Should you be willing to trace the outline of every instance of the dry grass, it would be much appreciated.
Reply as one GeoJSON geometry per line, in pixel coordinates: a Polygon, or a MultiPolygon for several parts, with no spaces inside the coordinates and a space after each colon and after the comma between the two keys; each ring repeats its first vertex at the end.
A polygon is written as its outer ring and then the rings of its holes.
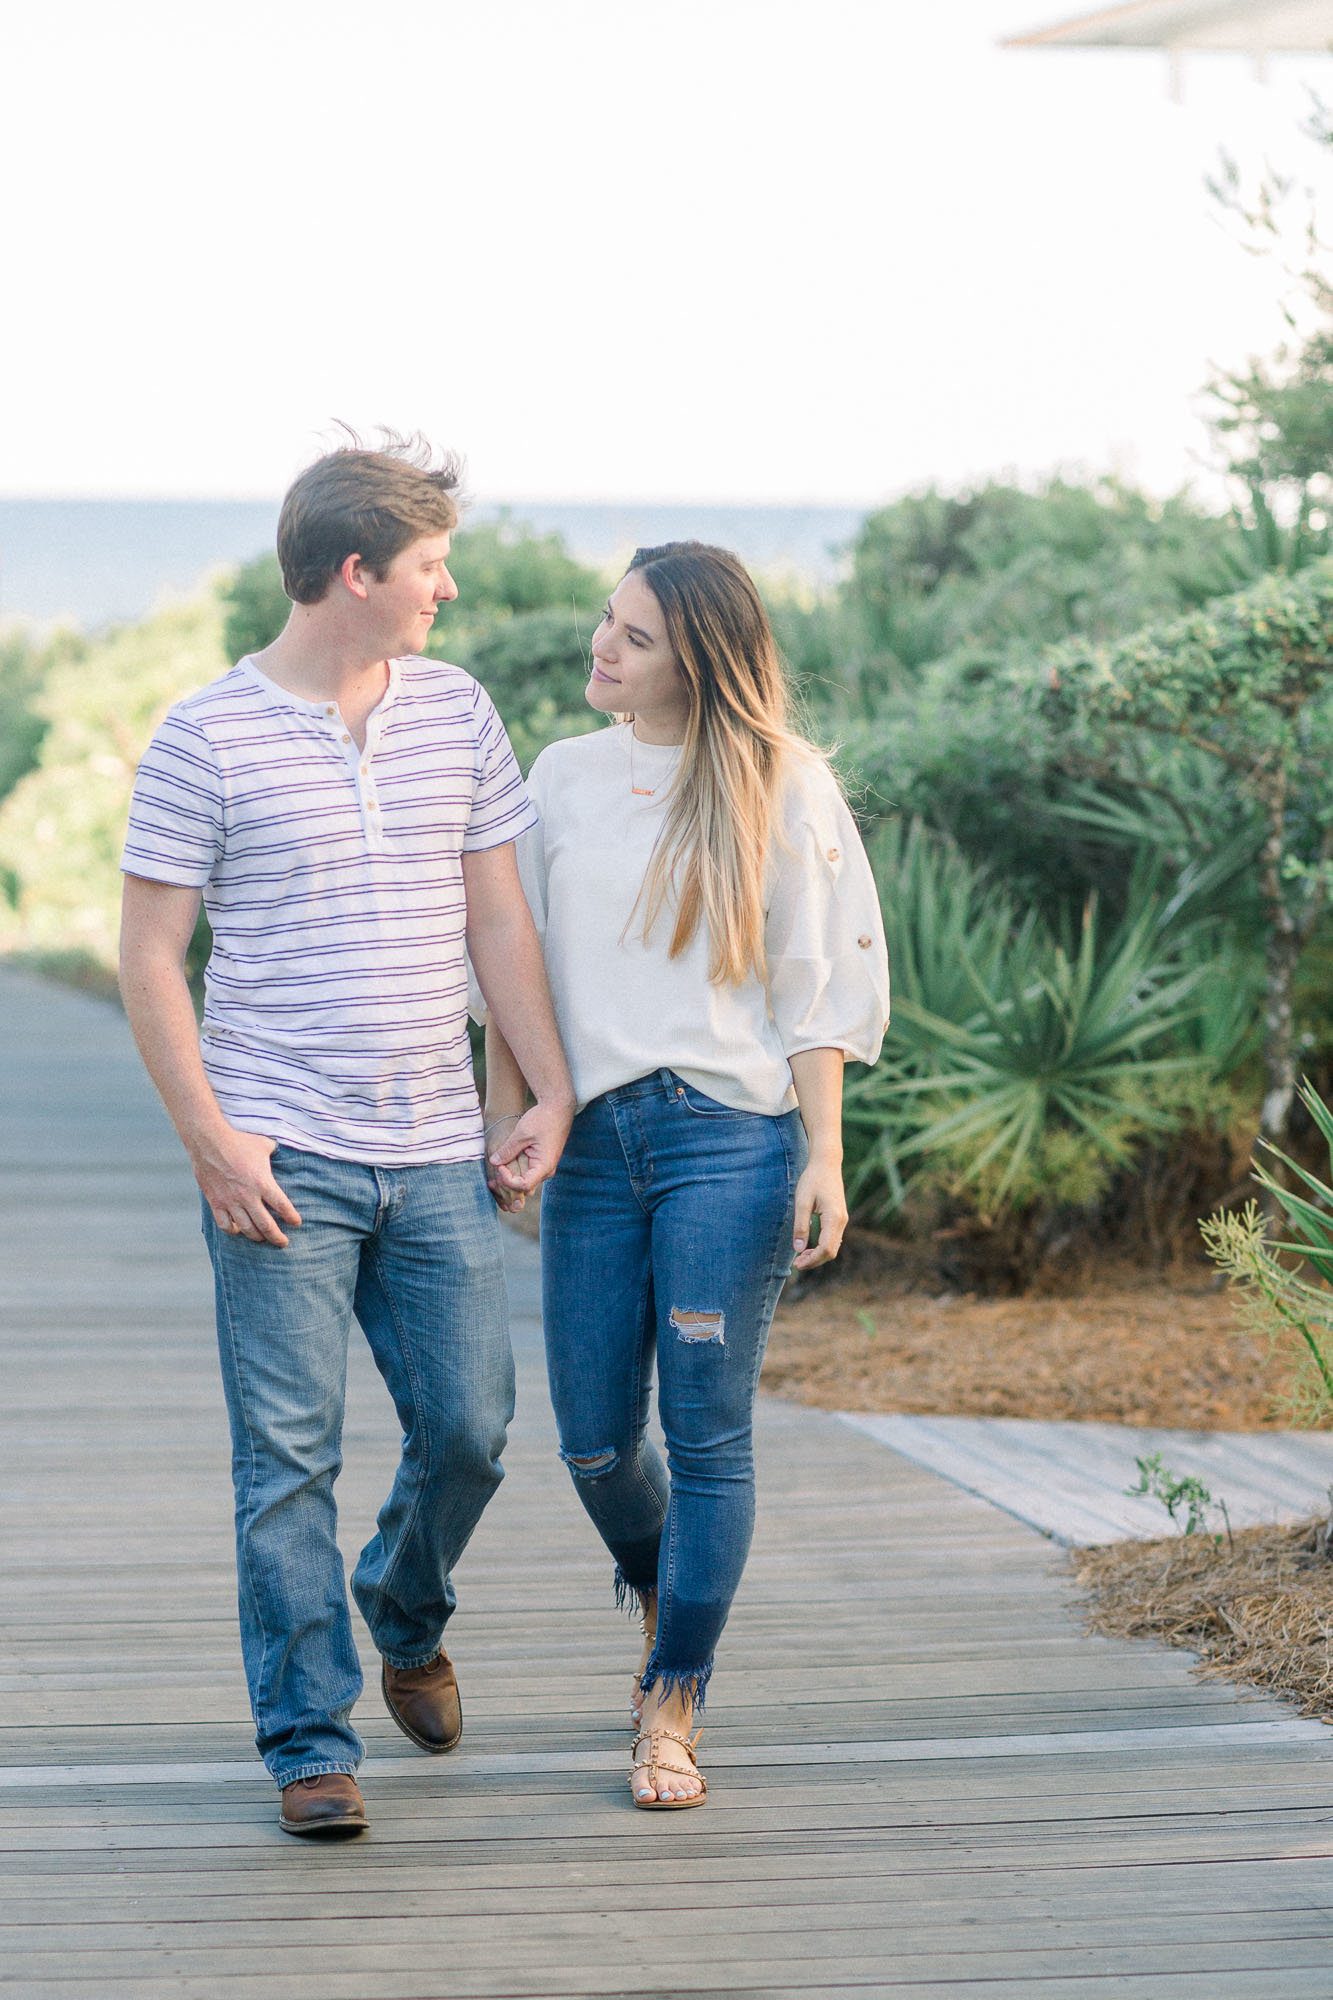
{"type": "Polygon", "coordinates": [[[1073,1560],[1089,1628],[1110,1636],[1151,1638],[1199,1653],[1199,1672],[1267,1689],[1296,1703],[1304,1714],[1333,1720],[1333,1560],[1317,1551],[1316,1538],[1325,1523],[1320,1519],[1293,1526],[1236,1530],[1233,1547],[1202,1534],[1151,1542],[1126,1542],[1074,1551],[1073,1560]]]}

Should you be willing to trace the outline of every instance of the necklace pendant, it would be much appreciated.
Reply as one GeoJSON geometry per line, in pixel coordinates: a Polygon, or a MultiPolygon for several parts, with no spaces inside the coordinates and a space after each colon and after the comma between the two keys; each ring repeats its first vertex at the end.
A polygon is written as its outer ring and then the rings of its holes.
{"type": "Polygon", "coordinates": [[[635,784],[634,759],[634,744],[633,725],[630,724],[631,732],[629,739],[629,772],[631,792],[633,796],[650,797],[655,796],[655,787],[641,787],[635,784]]]}

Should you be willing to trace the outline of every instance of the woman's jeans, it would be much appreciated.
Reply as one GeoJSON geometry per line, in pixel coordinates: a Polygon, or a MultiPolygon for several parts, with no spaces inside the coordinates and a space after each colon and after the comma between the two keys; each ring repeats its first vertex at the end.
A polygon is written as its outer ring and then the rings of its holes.
{"type": "Polygon", "coordinates": [[[221,1232],[204,1205],[204,1231],[214,1268],[221,1363],[233,1445],[241,1638],[260,1754],[279,1785],[326,1773],[355,1771],[365,1751],[348,1718],[362,1686],[336,1532],[335,1481],[340,1469],[349,1328],[357,1318],[394,1402],[403,1433],[402,1458],[376,1527],[356,1566],[351,1585],[377,1648],[392,1665],[409,1668],[433,1658],[456,1599],[449,1574],[503,1474],[499,1461],[513,1407],[514,1378],[499,1227],[480,1161],[396,1168],[354,1164],[280,1146],[271,1157],[274,1175],[303,1218],[285,1250],[221,1232]]]}
{"type": "Polygon", "coordinates": [[[617,1596],[657,1594],[656,1642],[642,1684],[686,1692],[701,1706],[716,1648],[748,1555],[754,1516],[753,1405],[769,1325],[791,1262],[794,1190],[807,1150],[798,1112],[772,1117],[731,1110],[662,1070],[596,1099],[576,1118],[557,1173],[544,1190],[541,1219],[544,1313],[548,1368],[561,1446],[581,1501],[616,1562],[617,1596]],[[655,1347],[667,1467],[646,1436],[655,1347]]]}

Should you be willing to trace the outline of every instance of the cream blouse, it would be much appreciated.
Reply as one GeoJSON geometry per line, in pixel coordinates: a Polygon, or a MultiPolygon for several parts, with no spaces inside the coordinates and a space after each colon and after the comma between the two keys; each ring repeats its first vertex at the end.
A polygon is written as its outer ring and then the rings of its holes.
{"type": "Polygon", "coordinates": [[[765,935],[769,980],[722,986],[708,980],[709,943],[703,925],[681,956],[669,958],[670,911],[661,914],[647,943],[635,906],[661,825],[680,749],[632,741],[632,724],[625,723],[547,747],[532,767],[527,787],[540,819],[517,843],[520,875],[544,949],[556,1014],[580,1105],[664,1066],[690,1085],[732,1108],[775,1115],[796,1105],[788,1057],[809,1049],[840,1046],[853,1059],[873,1064],[880,1050],[889,1008],[888,964],[878,896],[855,822],[831,774],[816,761],[791,768],[780,805],[784,840],[773,840],[768,873],[765,935]]]}

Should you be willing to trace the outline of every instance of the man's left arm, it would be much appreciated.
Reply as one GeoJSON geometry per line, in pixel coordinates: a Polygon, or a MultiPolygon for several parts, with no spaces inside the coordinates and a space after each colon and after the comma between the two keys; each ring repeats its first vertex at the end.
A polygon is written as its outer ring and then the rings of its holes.
{"type": "Polygon", "coordinates": [[[505,1183],[515,1192],[530,1193],[555,1171],[575,1111],[574,1091],[554,1015],[540,944],[519,878],[513,841],[462,853],[467,949],[488,1009],[537,1101],[489,1154],[493,1163],[506,1167],[505,1183]]]}

